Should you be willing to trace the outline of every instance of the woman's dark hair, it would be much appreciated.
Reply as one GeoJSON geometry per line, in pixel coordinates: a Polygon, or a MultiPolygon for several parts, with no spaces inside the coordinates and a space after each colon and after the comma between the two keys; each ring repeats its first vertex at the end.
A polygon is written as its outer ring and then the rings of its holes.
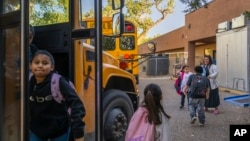
{"type": "Polygon", "coordinates": [[[168,118],[170,118],[170,117],[164,110],[162,104],[161,106],[162,93],[161,88],[156,84],[150,83],[152,84],[147,85],[144,90],[144,97],[143,106],[147,108],[149,113],[148,116],[148,120],[150,124],[155,123],[153,124],[158,125],[162,123],[160,111],[161,112],[168,118]]]}
{"type": "Polygon", "coordinates": [[[209,55],[205,55],[204,58],[208,58],[209,60],[209,65],[208,63],[209,67],[212,63],[213,65],[213,61],[211,56],[209,55]]]}
{"type": "Polygon", "coordinates": [[[182,66],[181,72],[183,72],[186,67],[189,67],[189,65],[186,65],[186,64],[182,66]]]}
{"type": "Polygon", "coordinates": [[[36,51],[32,59],[33,60],[35,56],[42,54],[43,54],[49,57],[52,65],[55,65],[55,62],[52,54],[45,50],[39,50],[37,51],[36,51]]]}

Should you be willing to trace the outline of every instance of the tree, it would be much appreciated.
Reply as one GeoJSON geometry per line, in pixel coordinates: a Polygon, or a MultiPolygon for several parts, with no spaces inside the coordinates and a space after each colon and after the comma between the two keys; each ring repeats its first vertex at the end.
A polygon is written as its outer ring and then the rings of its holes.
{"type": "Polygon", "coordinates": [[[203,7],[207,8],[207,3],[212,0],[180,0],[182,3],[187,5],[187,9],[183,10],[185,11],[182,11],[186,13],[195,11],[200,8],[203,7]]]}
{"type": "MultiPolygon", "coordinates": [[[[125,6],[124,10],[125,18],[133,22],[138,30],[138,43],[140,44],[144,38],[145,39],[147,34],[149,30],[156,26],[160,23],[166,18],[168,14],[172,13],[174,8],[174,0],[125,0],[125,6]],[[160,15],[157,19],[153,19],[151,16],[153,8],[160,15]]],[[[30,11],[32,11],[30,14],[30,19],[31,19],[30,23],[36,25],[42,25],[62,22],[66,22],[69,16],[68,13],[68,0],[30,0],[30,11]]],[[[117,12],[111,8],[112,0],[107,0],[107,5],[103,7],[103,17],[112,17],[112,13],[117,12]]],[[[90,18],[94,17],[94,11],[95,10],[91,9],[87,12],[83,13],[83,18],[90,18]]]]}
{"type": "Polygon", "coordinates": [[[242,14],[245,15],[248,19],[249,21],[250,19],[250,11],[246,11],[242,14]]]}
{"type": "Polygon", "coordinates": [[[132,0],[127,0],[126,3],[127,10],[126,17],[129,20],[133,21],[135,24],[137,26],[139,35],[138,36],[138,44],[140,44],[150,30],[151,29],[156,26],[160,23],[166,18],[168,14],[173,13],[174,5],[174,0],[136,0],[138,1],[132,0]],[[160,15],[159,19],[153,20],[151,16],[152,10],[152,6],[160,15]]]}
{"type": "MultiPolygon", "coordinates": [[[[142,43],[143,39],[145,39],[147,34],[149,30],[156,26],[160,23],[166,18],[168,14],[172,13],[174,8],[174,0],[125,0],[125,10],[124,14],[126,19],[131,21],[134,23],[138,30],[138,44],[142,43]],[[152,12],[152,8],[153,8],[159,13],[160,17],[156,19],[153,20],[151,16],[152,12]]],[[[109,17],[113,16],[112,15],[115,11],[112,10],[111,4],[112,0],[107,0],[107,4],[103,9],[103,16],[109,17]]],[[[90,18],[94,16],[93,10],[91,10],[83,14],[83,18],[90,18]]]]}
{"type": "Polygon", "coordinates": [[[68,21],[69,17],[68,12],[69,7],[67,6],[69,5],[68,0],[30,0],[30,10],[29,8],[30,14],[30,23],[33,25],[43,25],[56,23],[60,23],[68,21]]]}

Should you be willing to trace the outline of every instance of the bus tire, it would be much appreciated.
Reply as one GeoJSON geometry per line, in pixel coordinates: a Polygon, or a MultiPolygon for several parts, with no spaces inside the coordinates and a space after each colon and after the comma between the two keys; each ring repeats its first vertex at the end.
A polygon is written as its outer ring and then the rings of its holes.
{"type": "Polygon", "coordinates": [[[126,93],[120,90],[119,90],[112,89],[105,92],[104,93],[103,110],[103,114],[104,134],[104,140],[107,141],[124,141],[125,139],[126,130],[127,130],[129,122],[134,112],[132,103],[130,99],[126,93]]]}

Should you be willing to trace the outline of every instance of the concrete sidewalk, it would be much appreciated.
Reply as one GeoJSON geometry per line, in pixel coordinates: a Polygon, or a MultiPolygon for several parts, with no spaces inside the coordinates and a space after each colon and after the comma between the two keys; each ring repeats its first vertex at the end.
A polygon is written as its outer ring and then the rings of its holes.
{"type": "MultiPolygon", "coordinates": [[[[155,83],[159,85],[162,89],[163,93],[163,101],[167,106],[167,114],[171,115],[170,124],[172,141],[229,141],[229,125],[236,124],[250,124],[250,107],[239,107],[231,104],[224,101],[224,97],[235,95],[231,93],[220,91],[220,95],[221,103],[219,107],[220,113],[221,114],[215,115],[212,112],[206,113],[206,122],[204,127],[200,127],[198,124],[192,125],[190,123],[189,111],[185,109],[179,110],[180,102],[180,96],[176,94],[174,86],[173,87],[174,81],[170,77],[140,77],[139,88],[141,99],[143,96],[143,91],[146,85],[150,83],[155,83]]],[[[186,102],[184,107],[187,107],[186,102]]],[[[212,110],[214,109],[209,109],[212,110]]]]}

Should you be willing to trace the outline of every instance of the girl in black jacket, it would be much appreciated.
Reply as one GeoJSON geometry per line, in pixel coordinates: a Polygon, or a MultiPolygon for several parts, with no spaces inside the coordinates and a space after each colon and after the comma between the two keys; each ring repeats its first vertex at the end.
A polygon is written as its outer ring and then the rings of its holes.
{"type": "Polygon", "coordinates": [[[85,125],[82,119],[85,115],[85,109],[83,104],[77,95],[75,91],[69,84],[70,83],[61,76],[59,80],[59,85],[60,91],[64,97],[65,101],[59,104],[53,97],[51,91],[51,78],[53,74],[54,66],[54,60],[52,55],[48,51],[40,50],[35,53],[30,65],[30,69],[33,75],[30,79],[30,94],[29,98],[30,108],[30,141],[48,141],[46,140],[55,141],[68,141],[70,133],[71,131],[75,139],[83,138],[84,134],[84,127],[85,125]],[[68,110],[69,106],[71,108],[71,112],[69,114],[68,110]]]}

